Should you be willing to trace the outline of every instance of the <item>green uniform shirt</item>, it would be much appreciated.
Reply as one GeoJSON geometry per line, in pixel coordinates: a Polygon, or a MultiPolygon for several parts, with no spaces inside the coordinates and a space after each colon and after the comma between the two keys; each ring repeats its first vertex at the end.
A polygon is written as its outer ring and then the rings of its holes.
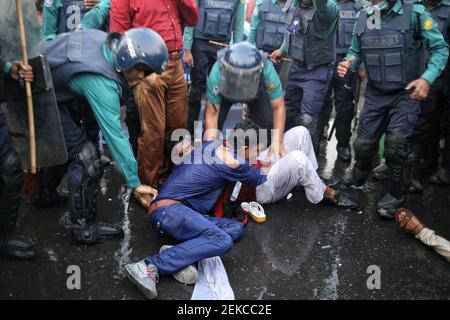
{"type": "Polygon", "coordinates": [[[12,65],[12,63],[7,61],[3,61],[0,57],[0,68],[3,68],[3,73],[4,71],[5,75],[9,75],[12,65]]]}
{"type": "MultiPolygon", "coordinates": [[[[72,77],[68,85],[69,89],[74,93],[78,95],[86,98],[93,111],[97,121],[108,145],[110,151],[120,171],[124,177],[129,188],[135,188],[141,184],[138,175],[137,163],[132,152],[129,142],[123,134],[120,117],[120,104],[121,88],[119,84],[115,81],[98,74],[82,73],[72,77]]],[[[115,65],[112,51],[106,45],[105,44],[103,47],[103,54],[111,65],[115,65]]]]}
{"type": "MultiPolygon", "coordinates": [[[[262,15],[261,8],[264,0],[256,0],[256,5],[251,18],[250,25],[250,33],[248,39],[246,40],[252,44],[256,44],[256,38],[257,30],[261,21],[262,17],[262,15]]],[[[274,4],[280,7],[282,7],[286,4],[275,0],[271,0],[273,4],[274,4]]]]}
{"type": "MultiPolygon", "coordinates": [[[[233,33],[233,42],[236,43],[244,40],[244,30],[245,8],[245,0],[240,0],[235,12],[234,18],[233,33]]],[[[187,51],[192,49],[194,31],[195,27],[185,27],[183,37],[184,47],[187,51]]],[[[196,0],[197,5],[199,4],[199,0],[196,0]]]]}
{"type": "MultiPolygon", "coordinates": [[[[265,88],[270,100],[274,100],[283,96],[284,95],[280,80],[278,75],[271,61],[267,60],[264,65],[263,73],[264,77],[265,84],[265,88]]],[[[206,95],[208,101],[215,105],[220,105],[222,98],[219,91],[219,87],[221,74],[219,63],[220,62],[216,62],[213,67],[208,77],[206,95]]]]}
{"type": "MultiPolygon", "coordinates": [[[[53,40],[57,38],[58,30],[58,25],[59,13],[63,5],[62,0],[54,0],[48,4],[44,4],[42,14],[42,18],[41,37],[43,41],[53,40]]],[[[104,24],[109,15],[110,7],[110,0],[102,0],[88,12],[84,15],[80,25],[82,29],[86,29],[93,28],[97,29],[101,28],[104,24]]]]}
{"type": "MultiPolygon", "coordinates": [[[[316,13],[313,19],[312,23],[314,23],[317,34],[324,39],[328,38],[334,30],[338,19],[339,11],[339,3],[335,0],[311,0],[316,9],[316,13]]],[[[287,54],[286,47],[286,37],[280,49],[283,54],[287,54]]],[[[300,4],[299,0],[294,0],[297,8],[300,4]]]]}
{"type": "MultiPolygon", "coordinates": [[[[431,14],[427,11],[423,5],[419,4],[414,4],[412,10],[411,29],[417,33],[418,28],[418,24],[420,24],[420,37],[421,41],[416,41],[417,48],[419,48],[422,42],[428,50],[430,54],[430,58],[426,70],[420,77],[432,84],[445,68],[448,56],[448,46],[438,28],[437,24],[432,18],[431,14]],[[421,17],[419,22],[418,15],[421,17]]],[[[352,55],[356,57],[356,59],[352,64],[353,69],[362,62],[360,39],[356,34],[356,29],[358,22],[356,22],[355,25],[351,46],[345,59],[348,59],[352,55]]],[[[392,20],[395,15],[399,14],[403,14],[403,5],[401,0],[397,0],[397,1],[387,14],[381,17],[381,23],[383,24],[392,20]]],[[[359,21],[359,12],[357,15],[356,21],[359,21]]],[[[419,37],[416,33],[414,37],[419,37]]],[[[418,66],[409,66],[413,68],[418,66]]]]}
{"type": "Polygon", "coordinates": [[[81,29],[100,29],[104,26],[107,21],[109,17],[110,9],[110,0],[102,0],[84,15],[81,21],[80,25],[81,29]]]}

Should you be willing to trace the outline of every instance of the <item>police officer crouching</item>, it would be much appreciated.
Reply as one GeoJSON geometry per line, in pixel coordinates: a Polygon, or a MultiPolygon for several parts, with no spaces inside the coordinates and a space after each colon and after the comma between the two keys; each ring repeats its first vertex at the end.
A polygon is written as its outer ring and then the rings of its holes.
{"type": "Polygon", "coordinates": [[[362,186],[370,173],[373,158],[376,153],[379,140],[386,131],[385,156],[390,172],[390,190],[378,201],[377,211],[380,216],[392,219],[396,210],[401,207],[406,198],[406,191],[409,185],[414,158],[411,148],[411,139],[420,109],[420,101],[427,97],[430,86],[441,73],[447,61],[448,55],[448,47],[431,16],[421,4],[414,4],[397,0],[382,1],[374,0],[375,5],[361,10],[356,22],[351,46],[345,61],[339,63],[338,74],[343,77],[351,66],[358,66],[362,59],[366,70],[368,81],[365,97],[365,104],[360,119],[354,147],[356,162],[353,169],[345,174],[344,181],[347,185],[362,186]],[[424,73],[418,67],[422,59],[421,45],[425,45],[430,53],[430,61],[424,73]]]}
{"type": "Polygon", "coordinates": [[[146,28],[129,29],[122,37],[117,33],[110,34],[94,29],[60,35],[56,40],[45,43],[49,65],[51,70],[68,156],[68,169],[70,200],[70,210],[72,225],[72,240],[79,244],[92,244],[103,240],[120,238],[124,235],[122,228],[116,224],[97,222],[97,199],[100,180],[103,174],[103,167],[98,149],[76,122],[77,116],[65,107],[65,102],[78,97],[86,99],[105,137],[112,155],[129,188],[134,189],[134,195],[140,200],[147,195],[156,195],[156,190],[140,183],[137,164],[128,141],[122,130],[120,119],[120,96],[125,79],[131,88],[153,72],[159,73],[164,70],[168,56],[167,47],[158,33],[146,28]]]}
{"type": "Polygon", "coordinates": [[[212,139],[207,130],[220,128],[219,121],[223,101],[231,103],[248,103],[249,118],[251,119],[263,129],[269,130],[273,128],[271,150],[275,155],[282,155],[286,154],[282,141],[285,125],[286,114],[284,103],[283,91],[279,77],[271,61],[267,59],[267,54],[261,52],[253,45],[247,42],[240,42],[218,52],[217,62],[213,67],[208,78],[207,89],[207,101],[205,113],[205,135],[212,139]]]}
{"type": "Polygon", "coordinates": [[[198,0],[199,15],[200,19],[196,27],[189,27],[184,29],[184,61],[187,66],[191,68],[190,72],[191,82],[188,99],[188,129],[193,137],[194,129],[194,122],[198,120],[200,112],[202,96],[206,89],[206,82],[207,76],[216,60],[217,52],[223,48],[222,46],[210,43],[209,41],[214,41],[228,46],[232,38],[234,43],[242,41],[244,37],[244,18],[245,10],[243,1],[239,0],[198,0]]]}

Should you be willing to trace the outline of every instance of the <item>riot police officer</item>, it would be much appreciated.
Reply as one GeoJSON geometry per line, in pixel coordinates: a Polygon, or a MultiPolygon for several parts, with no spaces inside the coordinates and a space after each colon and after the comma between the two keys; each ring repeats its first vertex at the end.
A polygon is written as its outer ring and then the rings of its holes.
{"type": "MultiPolygon", "coordinates": [[[[92,28],[106,31],[108,29],[110,0],[47,0],[44,4],[42,14],[42,41],[50,41],[56,39],[57,35],[63,33],[72,32],[79,28],[84,29],[88,29],[92,28]]],[[[39,169],[39,199],[32,200],[32,204],[38,208],[47,207],[67,200],[66,196],[58,193],[56,189],[60,183],[66,171],[66,165],[48,167],[39,169]]],[[[77,123],[83,127],[89,139],[98,145],[98,136],[99,128],[86,101],[77,97],[73,101],[65,103],[67,109],[72,109],[74,115],[77,114],[77,123]]]]}
{"type": "Polygon", "coordinates": [[[356,22],[351,46],[345,61],[339,63],[338,74],[343,77],[351,65],[353,67],[363,61],[367,73],[368,81],[365,97],[365,104],[359,121],[358,134],[354,144],[356,162],[353,169],[345,174],[344,181],[347,185],[362,186],[370,172],[373,158],[377,150],[379,140],[385,131],[385,156],[390,172],[390,190],[378,201],[377,211],[380,216],[392,219],[395,212],[406,200],[406,189],[409,184],[414,156],[411,147],[411,139],[420,109],[420,101],[427,97],[430,86],[440,74],[445,66],[448,56],[448,47],[431,16],[422,5],[399,0],[380,1],[374,0],[375,5],[361,10],[356,22]],[[430,53],[430,61],[424,73],[418,67],[422,58],[421,47],[424,43],[430,53]]]}
{"type": "MultiPolygon", "coordinates": [[[[0,110],[0,215],[0,253],[12,257],[20,259],[29,259],[34,258],[36,254],[32,240],[30,238],[14,234],[21,198],[21,189],[23,182],[23,172],[20,159],[17,153],[13,148],[8,127],[7,127],[5,115],[0,110]]],[[[4,82],[6,77],[16,80],[22,78],[30,82],[34,79],[31,67],[24,67],[18,62],[11,63],[3,61],[0,57],[0,99],[4,98],[5,92],[4,82]]]]}
{"type": "MultiPolygon", "coordinates": [[[[436,163],[438,158],[439,144],[440,137],[442,132],[445,142],[441,167],[430,177],[429,181],[433,183],[442,184],[450,184],[450,130],[448,129],[450,112],[450,96],[449,89],[450,65],[447,61],[447,65],[443,73],[436,80],[431,87],[429,98],[422,102],[421,112],[418,119],[413,139],[413,146],[416,158],[415,165],[415,172],[419,169],[421,160],[423,160],[424,165],[436,163]],[[442,120],[447,124],[441,125],[442,120]]],[[[449,41],[450,13],[450,2],[446,0],[424,0],[423,3],[427,8],[447,42],[449,41]]],[[[410,191],[415,192],[421,191],[423,187],[417,177],[417,175],[413,175],[413,179],[410,187],[410,191]]],[[[429,57],[426,51],[424,56],[429,57]]]]}
{"type": "Polygon", "coordinates": [[[210,139],[214,132],[208,133],[208,129],[220,129],[220,115],[223,102],[236,103],[243,102],[248,103],[249,111],[249,117],[263,129],[275,129],[271,137],[271,149],[274,154],[281,155],[285,154],[282,138],[284,133],[286,116],[284,104],[283,91],[280,80],[271,61],[267,60],[267,54],[262,53],[253,45],[247,42],[240,42],[218,52],[218,58],[208,78],[207,89],[207,101],[205,113],[205,135],[209,134],[210,139]],[[269,101],[270,107],[265,103],[269,101]]]}
{"type": "MultiPolygon", "coordinates": [[[[356,83],[355,73],[351,73],[346,84],[344,80],[338,76],[336,70],[338,62],[343,60],[351,44],[353,29],[357,12],[359,11],[360,7],[354,0],[339,0],[339,18],[337,30],[336,45],[337,62],[334,67],[333,77],[330,86],[329,95],[333,94],[333,99],[328,99],[332,104],[334,99],[334,104],[336,111],[335,122],[337,145],[338,158],[346,162],[351,162],[351,157],[350,141],[351,135],[351,125],[355,112],[354,104],[356,83]]],[[[330,110],[333,108],[331,104],[330,110]]]]}
{"type": "MultiPolygon", "coordinates": [[[[258,0],[250,22],[250,33],[248,39],[250,43],[255,44],[258,49],[266,52],[271,53],[282,46],[285,30],[285,14],[282,9],[286,2],[286,0],[258,0]]],[[[280,64],[274,66],[277,68],[280,64]]]]}
{"type": "Polygon", "coordinates": [[[310,132],[316,154],[318,153],[322,129],[320,127],[320,116],[333,72],[333,65],[335,61],[336,35],[337,24],[339,13],[339,7],[336,0],[288,0],[284,8],[286,15],[287,29],[282,47],[271,54],[271,58],[275,61],[287,54],[292,57],[294,61],[290,69],[286,91],[286,106],[288,114],[288,127],[295,125],[301,125],[307,128],[310,132]]]}
{"type": "Polygon", "coordinates": [[[88,102],[108,143],[110,151],[129,188],[134,189],[135,196],[140,200],[149,195],[156,195],[156,189],[141,184],[138,174],[137,164],[128,141],[123,132],[120,121],[120,96],[124,78],[131,88],[153,72],[160,73],[164,70],[168,57],[167,48],[162,38],[155,31],[145,28],[130,29],[122,36],[117,33],[108,34],[94,29],[60,35],[56,40],[45,43],[61,119],[68,155],[68,168],[71,218],[72,224],[72,238],[75,243],[90,244],[103,240],[123,237],[123,232],[119,225],[96,222],[99,182],[104,171],[97,146],[87,138],[86,134],[76,123],[75,119],[77,115],[72,113],[70,109],[65,108],[65,102],[77,97],[84,97],[88,102]]]}
{"type": "Polygon", "coordinates": [[[244,36],[244,20],[245,10],[243,1],[239,0],[197,0],[200,19],[197,25],[194,27],[185,28],[184,35],[184,60],[185,64],[190,70],[191,84],[188,99],[188,129],[192,135],[194,131],[194,122],[198,120],[201,107],[201,100],[206,88],[206,79],[208,74],[216,60],[217,53],[222,47],[208,42],[213,41],[225,44],[229,44],[232,37],[234,43],[242,41],[244,36]]]}

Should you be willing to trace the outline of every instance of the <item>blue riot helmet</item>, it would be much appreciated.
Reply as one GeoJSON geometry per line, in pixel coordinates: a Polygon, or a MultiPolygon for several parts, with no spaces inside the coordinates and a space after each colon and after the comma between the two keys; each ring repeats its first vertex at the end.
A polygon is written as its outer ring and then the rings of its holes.
{"type": "Polygon", "coordinates": [[[264,61],[262,53],[253,45],[247,42],[239,42],[234,44],[218,53],[218,60],[220,64],[221,74],[219,89],[220,94],[228,100],[232,102],[247,102],[255,99],[257,95],[262,72],[264,67],[264,61]]]}
{"type": "Polygon", "coordinates": [[[117,67],[122,71],[128,71],[138,64],[142,64],[148,67],[151,72],[155,72],[159,74],[163,72],[166,66],[168,57],[168,49],[162,37],[158,33],[151,29],[147,28],[133,28],[124,33],[119,39],[117,44],[113,48],[115,55],[117,67]]]}

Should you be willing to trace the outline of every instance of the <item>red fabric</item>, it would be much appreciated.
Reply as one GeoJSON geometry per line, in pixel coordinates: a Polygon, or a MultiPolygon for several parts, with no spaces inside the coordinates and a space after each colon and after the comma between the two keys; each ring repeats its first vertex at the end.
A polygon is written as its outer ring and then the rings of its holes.
{"type": "MultiPolygon", "coordinates": [[[[256,201],[256,186],[251,185],[247,184],[242,184],[239,194],[235,202],[241,203],[242,202],[247,202],[256,201]]],[[[215,205],[214,212],[215,217],[224,217],[224,210],[225,204],[229,201],[230,195],[228,192],[229,188],[225,188],[215,205]]],[[[261,168],[262,164],[258,159],[257,162],[251,165],[252,168],[261,168]]]]}
{"type": "Polygon", "coordinates": [[[191,27],[196,25],[199,19],[198,8],[195,0],[111,0],[110,21],[110,31],[123,33],[131,28],[142,27],[147,27],[152,29],[159,33],[166,43],[169,52],[181,51],[183,47],[183,25],[191,27]]]}
{"type": "Polygon", "coordinates": [[[245,17],[245,19],[248,23],[249,22],[251,21],[251,17],[255,8],[256,4],[256,0],[249,0],[248,4],[247,5],[245,17]]]}

